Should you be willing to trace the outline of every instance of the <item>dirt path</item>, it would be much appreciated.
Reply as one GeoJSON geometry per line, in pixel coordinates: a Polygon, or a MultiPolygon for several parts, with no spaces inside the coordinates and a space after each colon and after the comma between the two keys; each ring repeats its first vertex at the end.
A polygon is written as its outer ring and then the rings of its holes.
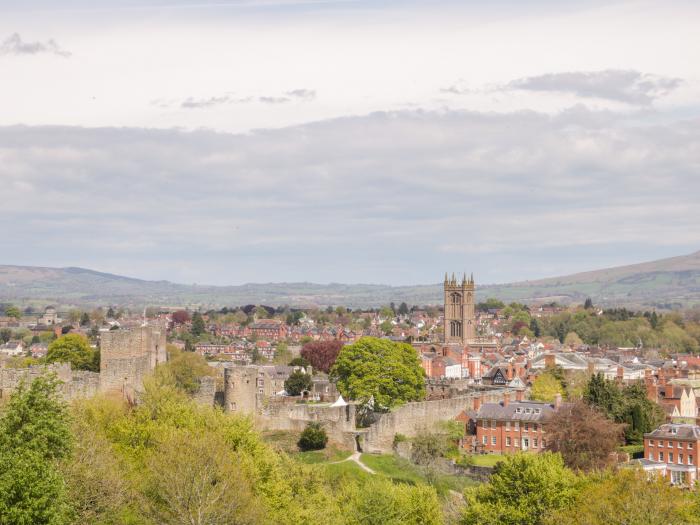
{"type": "Polygon", "coordinates": [[[370,468],[364,464],[361,460],[361,452],[355,452],[347,458],[343,460],[330,463],[328,464],[335,464],[350,461],[354,462],[363,470],[371,474],[375,474],[375,471],[370,468]]]}

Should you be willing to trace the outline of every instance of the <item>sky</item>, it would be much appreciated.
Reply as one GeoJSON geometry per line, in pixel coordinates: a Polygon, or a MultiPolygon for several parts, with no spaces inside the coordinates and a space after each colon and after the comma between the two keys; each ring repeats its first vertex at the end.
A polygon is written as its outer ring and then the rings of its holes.
{"type": "Polygon", "coordinates": [[[546,277],[685,254],[700,250],[700,3],[693,1],[581,1],[315,0],[1,0],[0,13],[0,263],[45,266],[78,266],[140,278],[202,284],[291,281],[408,284],[439,282],[445,272],[474,272],[477,283],[498,283],[546,277]]]}

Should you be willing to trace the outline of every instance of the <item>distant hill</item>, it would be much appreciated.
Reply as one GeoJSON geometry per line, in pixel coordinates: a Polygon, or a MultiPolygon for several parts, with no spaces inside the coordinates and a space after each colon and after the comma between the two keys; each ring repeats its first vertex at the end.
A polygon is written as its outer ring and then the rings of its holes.
{"type": "MultiPolygon", "coordinates": [[[[79,268],[53,268],[0,265],[0,302],[41,305],[54,304],[65,307],[116,304],[135,307],[147,305],[216,307],[255,304],[305,306],[345,305],[352,307],[368,307],[405,301],[410,304],[439,304],[442,300],[442,284],[392,287],[387,285],[287,283],[247,284],[239,286],[207,286],[178,284],[165,281],[147,281],[79,268]]],[[[657,309],[685,307],[700,304],[700,252],[689,255],[632,265],[579,273],[574,275],[508,284],[477,286],[479,298],[496,297],[504,301],[578,303],[589,297],[598,305],[657,309]]]]}

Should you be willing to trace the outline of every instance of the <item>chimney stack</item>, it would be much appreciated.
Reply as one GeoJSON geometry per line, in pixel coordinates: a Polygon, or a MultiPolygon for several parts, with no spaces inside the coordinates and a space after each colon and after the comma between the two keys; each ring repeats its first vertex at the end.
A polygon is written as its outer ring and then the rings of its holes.
{"type": "Polygon", "coordinates": [[[562,402],[562,397],[560,393],[558,393],[555,395],[554,406],[555,410],[559,410],[561,406],[562,402]]]}

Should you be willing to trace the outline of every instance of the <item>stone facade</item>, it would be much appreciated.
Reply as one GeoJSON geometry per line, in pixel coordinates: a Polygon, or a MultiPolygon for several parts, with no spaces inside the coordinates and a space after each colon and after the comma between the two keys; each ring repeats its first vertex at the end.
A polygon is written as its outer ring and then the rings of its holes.
{"type": "Polygon", "coordinates": [[[100,382],[100,391],[107,393],[118,393],[130,399],[135,399],[143,384],[143,379],[154,370],[157,364],[163,363],[167,360],[166,345],[166,328],[156,325],[147,325],[131,330],[118,330],[106,332],[101,335],[100,382]]]}
{"type": "Polygon", "coordinates": [[[73,371],[69,363],[57,363],[48,365],[17,369],[13,368],[0,368],[0,399],[8,399],[17,388],[21,382],[30,383],[36,378],[53,372],[61,382],[61,392],[67,400],[78,398],[93,397],[99,390],[99,374],[95,372],[83,371],[73,371]]]}
{"type": "Polygon", "coordinates": [[[473,276],[468,279],[465,274],[460,284],[454,275],[449,280],[446,273],[444,283],[444,342],[448,345],[454,344],[464,346],[471,340],[475,340],[476,332],[476,326],[474,305],[475,287],[473,276]]]}

